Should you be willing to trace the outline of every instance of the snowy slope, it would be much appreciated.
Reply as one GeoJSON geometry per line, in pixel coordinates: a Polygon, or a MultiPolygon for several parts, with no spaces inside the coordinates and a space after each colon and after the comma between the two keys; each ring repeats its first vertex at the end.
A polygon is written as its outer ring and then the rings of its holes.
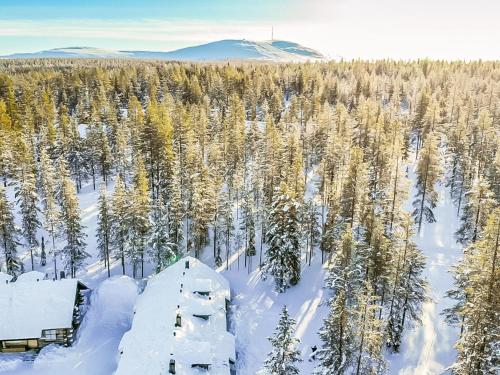
{"type": "Polygon", "coordinates": [[[125,52],[108,50],[91,47],[68,47],[64,48],[58,48],[32,53],[19,53],[3,57],[10,58],[123,58],[132,57],[125,52]]]}
{"type": "MultiPolygon", "coordinates": [[[[85,185],[79,195],[83,223],[86,227],[88,251],[92,256],[87,263],[87,268],[77,275],[89,286],[97,291],[80,332],[80,340],[71,348],[46,348],[33,365],[22,362],[19,356],[0,355],[0,374],[43,375],[49,374],[72,375],[94,374],[101,375],[111,375],[115,369],[118,344],[122,336],[130,327],[130,320],[137,293],[136,287],[132,288],[130,279],[119,277],[106,282],[107,276],[103,263],[98,260],[95,238],[98,190],[94,191],[90,183],[85,185]],[[50,373],[51,368],[57,369],[50,373]]],[[[317,252],[310,267],[303,263],[301,282],[281,295],[274,292],[272,280],[263,281],[258,270],[258,255],[254,258],[250,273],[244,266],[244,257],[233,254],[230,261],[230,269],[226,271],[224,266],[218,269],[231,283],[234,307],[234,321],[237,343],[239,375],[252,375],[261,369],[265,358],[270,349],[267,339],[273,332],[283,305],[287,304],[291,316],[297,321],[297,336],[301,341],[299,348],[302,352],[303,361],[299,365],[302,374],[310,375],[316,363],[308,361],[312,346],[321,344],[317,334],[328,311],[327,307],[322,304],[326,292],[323,288],[325,269],[321,264],[319,250],[317,252]]],[[[444,298],[444,292],[452,286],[452,280],[448,270],[452,264],[456,264],[461,254],[460,247],[455,243],[454,232],[458,224],[456,209],[451,203],[447,189],[439,186],[440,200],[435,211],[437,223],[425,224],[416,242],[427,257],[427,275],[432,301],[424,306],[423,325],[405,332],[400,354],[387,356],[390,361],[390,374],[436,375],[453,362],[455,353],[453,347],[457,333],[455,329],[446,325],[440,313],[451,302],[444,298]]],[[[47,267],[36,266],[40,271],[52,274],[52,263],[49,255],[47,267]]],[[[212,262],[211,249],[207,248],[202,256],[204,261],[212,262]]],[[[114,263],[111,271],[112,275],[118,275],[122,272],[118,263],[114,263]]],[[[314,180],[309,178],[308,195],[314,194],[314,180]]],[[[414,185],[414,166],[410,165],[409,177],[414,185]]],[[[29,255],[24,253],[25,266],[29,269],[29,255]]],[[[152,268],[150,264],[146,269],[147,274],[152,274],[152,268]]],[[[408,201],[408,210],[414,195],[413,191],[408,201]]],[[[111,194],[114,187],[110,184],[108,188],[111,194]]],[[[11,189],[8,197],[13,200],[11,189]]],[[[129,266],[126,271],[132,273],[129,266]]],[[[261,243],[258,237],[256,243],[261,243]]]]}
{"type": "Polygon", "coordinates": [[[166,58],[177,60],[192,60],[196,61],[203,60],[261,60],[284,61],[299,61],[303,60],[307,57],[312,58],[320,58],[321,54],[316,51],[307,56],[308,51],[313,51],[294,43],[290,43],[296,46],[294,50],[288,50],[274,45],[274,42],[261,42],[242,40],[222,40],[202,45],[180,49],[176,51],[165,53],[166,58]]]}
{"type": "Polygon", "coordinates": [[[251,41],[243,40],[222,40],[200,45],[184,48],[168,52],[146,51],[116,51],[87,47],[76,47],[60,48],[32,53],[20,53],[6,56],[2,58],[114,58],[147,59],[190,61],[250,60],[275,61],[301,61],[326,59],[320,52],[293,42],[283,41],[251,41]]]}
{"type": "Polygon", "coordinates": [[[295,54],[303,56],[309,58],[319,59],[323,59],[326,57],[317,51],[311,48],[305,47],[297,43],[287,41],[279,40],[274,40],[269,42],[272,46],[286,52],[295,54]]]}

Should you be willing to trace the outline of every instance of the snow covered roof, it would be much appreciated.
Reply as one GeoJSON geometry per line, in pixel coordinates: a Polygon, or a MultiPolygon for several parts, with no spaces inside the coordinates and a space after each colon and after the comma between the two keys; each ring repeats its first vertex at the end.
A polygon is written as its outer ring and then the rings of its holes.
{"type": "Polygon", "coordinates": [[[35,282],[47,279],[47,275],[45,273],[37,271],[29,271],[18,276],[16,282],[35,282]]]}
{"type": "Polygon", "coordinates": [[[41,337],[42,330],[51,329],[71,328],[76,294],[79,281],[75,279],[65,279],[57,281],[43,280],[36,282],[20,281],[0,284],[0,340],[24,339],[41,337]]]}
{"type": "Polygon", "coordinates": [[[139,297],[135,307],[135,315],[131,330],[125,334],[119,346],[120,356],[118,367],[115,375],[149,375],[168,374],[170,361],[174,359],[176,373],[186,375],[197,374],[230,375],[229,359],[235,360],[235,337],[227,331],[226,310],[226,299],[230,301],[230,290],[228,281],[221,275],[195,258],[186,257],[156,275],[151,277],[143,294],[139,297]],[[192,365],[209,365],[208,371],[194,367],[192,365]],[[180,315],[180,326],[176,326],[179,317],[180,315]]]}
{"type": "Polygon", "coordinates": [[[11,281],[13,277],[11,275],[1,272],[0,273],[0,284],[5,284],[11,281]]]}

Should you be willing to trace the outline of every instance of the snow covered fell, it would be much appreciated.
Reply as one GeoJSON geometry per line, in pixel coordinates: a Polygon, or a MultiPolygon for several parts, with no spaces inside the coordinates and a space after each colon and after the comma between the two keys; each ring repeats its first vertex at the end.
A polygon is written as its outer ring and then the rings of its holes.
{"type": "Polygon", "coordinates": [[[156,51],[121,51],[109,50],[91,47],[74,47],[58,48],[31,53],[18,53],[1,57],[14,59],[23,58],[108,58],[141,59],[173,60],[184,61],[214,61],[237,60],[276,61],[283,62],[294,61],[323,60],[327,58],[318,51],[293,42],[280,40],[264,41],[251,41],[243,39],[226,39],[166,52],[156,51]]]}

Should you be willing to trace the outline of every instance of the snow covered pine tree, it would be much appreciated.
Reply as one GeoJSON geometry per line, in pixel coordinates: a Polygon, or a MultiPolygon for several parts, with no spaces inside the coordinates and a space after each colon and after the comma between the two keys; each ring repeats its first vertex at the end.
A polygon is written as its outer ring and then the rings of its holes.
{"type": "Polygon", "coordinates": [[[266,252],[266,261],[263,267],[263,274],[273,276],[275,281],[276,289],[280,293],[285,291],[288,288],[297,284],[300,278],[300,227],[298,215],[300,205],[288,192],[286,187],[283,183],[280,188],[275,192],[275,196],[268,219],[268,228],[267,233],[269,246],[266,252]]]}
{"type": "Polygon", "coordinates": [[[300,356],[300,351],[296,349],[296,344],[300,341],[294,337],[295,331],[295,326],[296,322],[290,317],[286,306],[284,306],[282,310],[280,318],[273,337],[268,338],[272,345],[273,349],[268,355],[265,361],[265,368],[268,375],[295,375],[299,373],[296,363],[301,361],[300,356]]]}

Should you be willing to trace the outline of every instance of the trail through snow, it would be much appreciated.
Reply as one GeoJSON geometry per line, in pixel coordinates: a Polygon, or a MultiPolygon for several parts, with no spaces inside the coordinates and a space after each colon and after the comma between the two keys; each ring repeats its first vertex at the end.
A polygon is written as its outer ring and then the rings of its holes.
{"type": "MultiPolygon", "coordinates": [[[[454,361],[455,355],[454,343],[457,338],[457,329],[448,325],[441,314],[444,308],[449,307],[453,302],[445,298],[445,294],[453,285],[453,279],[450,270],[451,266],[457,264],[462,254],[460,245],[456,242],[454,234],[459,226],[459,220],[456,209],[451,200],[449,190],[441,184],[438,186],[439,200],[434,212],[437,222],[423,224],[421,232],[417,234],[415,240],[418,246],[427,258],[427,265],[424,274],[429,284],[428,289],[430,300],[423,305],[422,324],[412,329],[406,329],[401,347],[401,352],[396,355],[387,355],[391,362],[390,367],[390,374],[409,375],[434,375],[441,374],[454,361]]],[[[411,211],[411,202],[415,195],[415,176],[414,165],[410,165],[409,177],[412,183],[412,190],[406,208],[411,211]]]]}

